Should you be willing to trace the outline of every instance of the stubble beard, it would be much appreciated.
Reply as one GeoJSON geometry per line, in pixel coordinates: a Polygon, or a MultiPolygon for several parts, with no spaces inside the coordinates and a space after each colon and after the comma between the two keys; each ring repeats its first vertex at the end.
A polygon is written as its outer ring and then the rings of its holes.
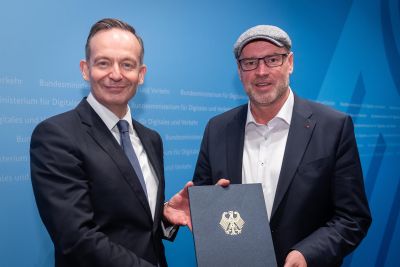
{"type": "Polygon", "coordinates": [[[281,83],[276,86],[271,92],[265,93],[257,93],[257,91],[253,89],[247,90],[247,94],[251,102],[259,106],[269,106],[273,105],[285,95],[289,87],[289,81],[287,80],[283,83],[281,83]]]}

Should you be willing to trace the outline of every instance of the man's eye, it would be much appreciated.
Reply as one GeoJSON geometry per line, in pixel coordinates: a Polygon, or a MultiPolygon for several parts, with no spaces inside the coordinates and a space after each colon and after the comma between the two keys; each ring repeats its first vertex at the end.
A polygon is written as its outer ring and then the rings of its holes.
{"type": "Polygon", "coordinates": [[[127,62],[128,63],[123,63],[122,66],[123,69],[127,70],[131,70],[135,68],[135,65],[131,63],[127,62]]]}
{"type": "Polygon", "coordinates": [[[96,63],[96,67],[97,66],[101,68],[105,68],[109,66],[109,63],[106,61],[100,61],[96,63]]]}
{"type": "Polygon", "coordinates": [[[257,60],[247,60],[243,62],[246,66],[253,66],[257,64],[257,60]]]}
{"type": "Polygon", "coordinates": [[[279,57],[277,56],[272,56],[268,58],[267,61],[271,63],[275,63],[279,61],[279,57]]]}

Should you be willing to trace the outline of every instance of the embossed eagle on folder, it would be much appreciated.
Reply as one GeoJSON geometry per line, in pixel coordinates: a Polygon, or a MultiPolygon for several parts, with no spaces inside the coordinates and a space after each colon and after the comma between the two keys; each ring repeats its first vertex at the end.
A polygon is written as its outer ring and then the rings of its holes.
{"type": "Polygon", "coordinates": [[[226,234],[231,235],[237,235],[241,234],[242,229],[245,223],[245,222],[241,217],[239,212],[237,211],[230,211],[226,212],[223,212],[221,218],[220,222],[220,226],[222,227],[226,234]]]}

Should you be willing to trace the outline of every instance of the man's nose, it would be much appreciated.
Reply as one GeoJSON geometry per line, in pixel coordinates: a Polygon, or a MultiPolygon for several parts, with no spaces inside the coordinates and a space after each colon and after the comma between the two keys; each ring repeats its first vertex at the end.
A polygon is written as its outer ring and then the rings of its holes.
{"type": "Polygon", "coordinates": [[[121,69],[120,68],[119,64],[114,64],[109,75],[110,78],[114,80],[118,80],[122,79],[121,69]]]}
{"type": "Polygon", "coordinates": [[[269,73],[270,69],[266,64],[264,60],[260,59],[259,62],[258,67],[256,69],[256,74],[259,75],[265,75],[269,73]]]}

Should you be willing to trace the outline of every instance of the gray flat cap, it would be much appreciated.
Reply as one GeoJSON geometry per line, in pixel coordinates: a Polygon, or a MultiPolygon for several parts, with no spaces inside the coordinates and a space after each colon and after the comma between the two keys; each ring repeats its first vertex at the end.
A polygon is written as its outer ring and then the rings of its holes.
{"type": "Polygon", "coordinates": [[[259,25],[249,29],[241,34],[234,45],[234,54],[236,59],[238,59],[245,45],[254,40],[258,39],[262,39],[270,42],[274,44],[279,47],[284,47],[290,50],[291,48],[291,40],[287,33],[278,27],[270,25],[259,25]]]}

